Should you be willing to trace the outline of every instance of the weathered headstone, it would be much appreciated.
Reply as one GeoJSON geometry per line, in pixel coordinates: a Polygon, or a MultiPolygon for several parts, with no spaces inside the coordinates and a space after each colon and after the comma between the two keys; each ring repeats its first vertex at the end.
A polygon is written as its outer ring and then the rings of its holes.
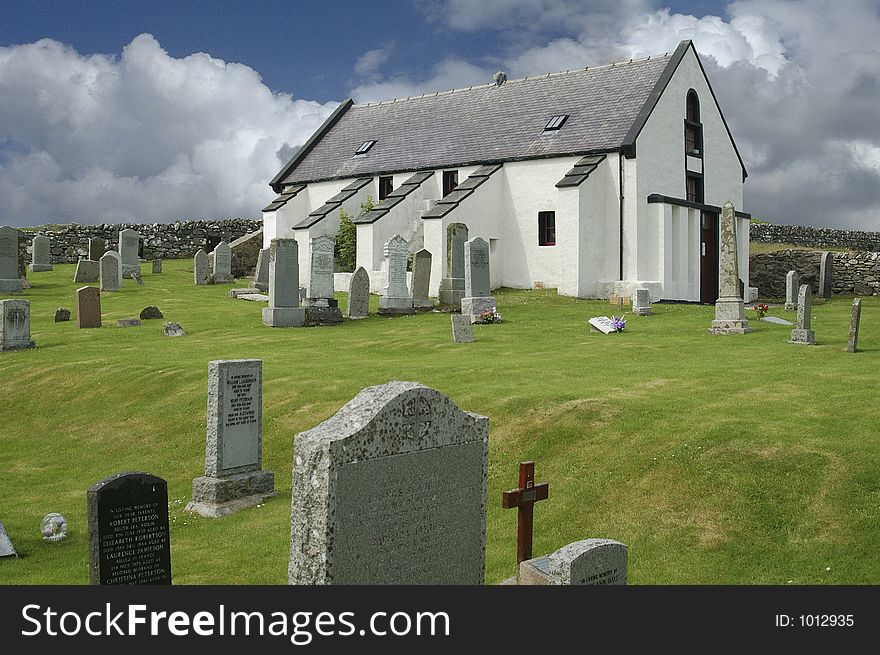
{"type": "Polygon", "coordinates": [[[636,288],[632,296],[632,313],[636,315],[647,316],[653,314],[653,309],[651,304],[649,288],[636,288]]]}
{"type": "Polygon", "coordinates": [[[158,307],[152,306],[147,306],[140,312],[139,317],[142,320],[163,319],[164,317],[162,313],[158,307]]]}
{"type": "Polygon", "coordinates": [[[799,290],[797,320],[797,327],[792,330],[790,342],[809,345],[815,345],[815,333],[811,328],[811,318],[812,296],[811,286],[807,284],[802,284],[799,290]]]}
{"type": "Polygon", "coordinates": [[[464,255],[464,245],[468,239],[468,229],[466,225],[461,223],[450,223],[447,227],[446,254],[446,277],[441,279],[439,298],[440,303],[446,305],[460,305],[462,297],[464,297],[465,274],[464,255]]]}
{"type": "Polygon", "coordinates": [[[471,317],[459,314],[451,314],[451,320],[453,339],[454,343],[469,343],[473,342],[473,331],[471,317]]]}
{"type": "Polygon", "coordinates": [[[800,285],[800,277],[796,270],[790,270],[786,275],[786,288],[785,303],[784,307],[786,311],[797,311],[797,306],[798,292],[800,285]]]}
{"type": "Polygon", "coordinates": [[[262,309],[262,322],[269,327],[288,327],[303,326],[305,322],[305,309],[300,306],[298,252],[298,247],[295,239],[273,239],[269,251],[269,306],[262,309]]]}
{"type": "Polygon", "coordinates": [[[587,539],[569,544],[548,556],[521,562],[519,576],[520,584],[535,585],[627,585],[627,545],[608,539],[587,539]]]}
{"type": "Polygon", "coordinates": [[[140,236],[138,232],[130,228],[119,231],[119,236],[118,251],[121,259],[122,275],[123,278],[130,278],[133,273],[141,274],[141,268],[138,260],[139,254],[140,236]]]}
{"type": "Polygon", "coordinates": [[[588,324],[591,326],[591,330],[604,333],[605,334],[610,334],[616,332],[616,329],[611,318],[606,316],[600,317],[593,317],[588,320],[588,324]]]}
{"type": "Polygon", "coordinates": [[[101,257],[100,264],[100,287],[101,291],[116,291],[121,288],[122,274],[121,260],[118,254],[114,251],[108,251],[101,257]]]}
{"type": "Polygon", "coordinates": [[[860,324],[861,304],[861,298],[854,298],[852,305],[851,323],[847,348],[847,352],[855,353],[857,349],[857,345],[860,324]]]}
{"type": "Polygon", "coordinates": [[[29,269],[33,272],[40,272],[53,270],[51,262],[51,240],[48,236],[38,235],[33,238],[32,245],[32,262],[29,269]]]}
{"type": "Polygon", "coordinates": [[[496,299],[490,295],[490,262],[489,243],[478,236],[466,242],[464,246],[465,276],[465,289],[461,304],[462,315],[470,316],[472,322],[481,322],[480,315],[487,311],[496,309],[496,299]]]}
{"type": "Polygon", "coordinates": [[[117,327],[127,328],[132,327],[138,327],[142,326],[141,320],[132,318],[126,319],[117,319],[117,327]]]}
{"type": "Polygon", "coordinates": [[[267,292],[269,288],[269,248],[265,248],[260,250],[258,254],[254,280],[251,285],[254,288],[267,292]]]}
{"type": "Polygon", "coordinates": [[[723,204],[720,221],[719,256],[719,297],[715,305],[716,311],[712,326],[708,331],[711,334],[745,334],[751,331],[745,316],[744,304],[740,291],[740,280],[738,272],[737,235],[734,205],[728,201],[723,204]]]}
{"type": "Polygon", "coordinates": [[[0,226],[0,293],[20,293],[22,289],[19,260],[19,231],[13,228],[5,226],[0,226]]]}
{"type": "Polygon", "coordinates": [[[832,295],[833,269],[834,258],[832,253],[827,251],[822,253],[820,261],[819,286],[819,295],[824,299],[830,299],[832,295]]]}
{"type": "Polygon", "coordinates": [[[335,238],[325,235],[316,237],[311,242],[310,275],[307,293],[305,321],[307,325],[336,324],[343,320],[342,314],[334,297],[334,254],[335,238]]]}
{"type": "Polygon", "coordinates": [[[325,423],[296,436],[292,487],[290,584],[482,584],[484,575],[488,434],[488,419],[459,409],[444,394],[414,382],[394,382],[365,389],[325,423]]]}
{"type": "Polygon", "coordinates": [[[161,259],[155,259],[151,261],[152,267],[152,274],[161,274],[162,270],[163,260],[161,259]]]}
{"type": "Polygon", "coordinates": [[[18,299],[0,300],[0,351],[7,351],[34,348],[35,344],[30,335],[30,304],[28,300],[18,299]]]}
{"type": "Polygon", "coordinates": [[[418,311],[425,311],[433,308],[433,303],[429,297],[430,289],[430,278],[432,262],[432,255],[427,249],[422,249],[413,254],[412,269],[412,307],[418,311]]]}
{"type": "Polygon", "coordinates": [[[17,554],[2,522],[0,522],[0,558],[13,557],[17,557],[17,554]]]}
{"type": "Polygon", "coordinates": [[[273,473],[262,469],[262,361],[255,359],[210,361],[208,371],[208,399],[205,474],[193,480],[192,500],[185,510],[211,518],[218,518],[258,504],[275,495],[273,473]]]}
{"type": "Polygon", "coordinates": [[[97,483],[88,490],[89,569],[90,585],[172,584],[171,570],[167,483],[161,478],[145,473],[120,473],[97,483]]]}
{"type": "Polygon", "coordinates": [[[130,278],[134,280],[137,284],[137,285],[141,286],[145,283],[144,282],[139,272],[133,271],[131,271],[130,275],[129,273],[130,278]]]}
{"type": "Polygon", "coordinates": [[[208,257],[204,250],[200,248],[196,253],[193,260],[194,281],[195,285],[208,285],[210,274],[209,262],[208,257]]]}
{"type": "Polygon", "coordinates": [[[397,234],[384,244],[383,252],[384,256],[383,266],[386,282],[382,296],[380,296],[378,313],[385,315],[400,315],[413,314],[412,298],[407,285],[407,269],[408,243],[401,235],[397,234]]]}
{"type": "Polygon", "coordinates": [[[71,315],[69,310],[65,308],[56,308],[54,315],[54,322],[65,322],[70,320],[71,315]]]}
{"type": "Polygon", "coordinates": [[[86,284],[100,281],[100,262],[90,260],[80,259],[77,263],[74,280],[74,283],[86,284]]]}
{"type": "Polygon", "coordinates": [[[222,241],[215,248],[213,252],[214,258],[214,267],[213,274],[215,283],[227,283],[234,282],[234,278],[232,275],[232,253],[229,245],[226,241],[222,241]]]}
{"type": "Polygon", "coordinates": [[[77,328],[99,328],[102,326],[101,311],[101,302],[100,291],[97,287],[88,286],[77,289],[76,294],[76,308],[77,318],[76,320],[77,328]]]}
{"type": "Polygon", "coordinates": [[[175,322],[167,322],[163,324],[163,332],[165,336],[174,337],[180,337],[185,336],[185,332],[179,323],[175,322]]]}
{"type": "Polygon", "coordinates": [[[348,298],[348,303],[347,312],[350,319],[354,320],[364,318],[369,315],[369,306],[370,284],[369,276],[366,270],[362,267],[358,267],[351,277],[348,298]]]}
{"type": "Polygon", "coordinates": [[[88,244],[88,260],[94,261],[96,262],[100,260],[106,249],[105,239],[96,237],[94,238],[90,238],[88,244]]]}

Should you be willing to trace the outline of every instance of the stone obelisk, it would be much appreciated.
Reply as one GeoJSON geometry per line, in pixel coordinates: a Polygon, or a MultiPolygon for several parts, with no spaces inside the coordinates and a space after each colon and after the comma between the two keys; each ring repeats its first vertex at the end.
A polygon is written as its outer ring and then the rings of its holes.
{"type": "Polygon", "coordinates": [[[708,333],[713,334],[744,334],[750,332],[748,321],[745,316],[744,303],[739,290],[738,260],[737,253],[737,236],[734,206],[730,201],[723,204],[720,222],[719,285],[719,297],[716,302],[716,316],[708,333]]]}

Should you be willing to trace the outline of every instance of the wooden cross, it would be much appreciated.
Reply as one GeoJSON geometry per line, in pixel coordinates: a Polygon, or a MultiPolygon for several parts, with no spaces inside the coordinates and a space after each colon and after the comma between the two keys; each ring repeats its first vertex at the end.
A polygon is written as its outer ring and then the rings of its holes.
{"type": "Polygon", "coordinates": [[[534,484],[534,461],[520,462],[519,475],[519,488],[508,491],[502,492],[502,506],[506,509],[514,507],[518,507],[517,554],[517,566],[524,561],[532,558],[533,508],[534,503],[548,498],[549,488],[548,483],[534,484]]]}

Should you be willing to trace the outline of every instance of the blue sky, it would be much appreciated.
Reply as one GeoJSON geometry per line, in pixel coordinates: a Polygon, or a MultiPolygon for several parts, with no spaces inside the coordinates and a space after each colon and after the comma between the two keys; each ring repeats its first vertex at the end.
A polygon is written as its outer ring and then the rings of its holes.
{"type": "Polygon", "coordinates": [[[0,217],[14,225],[60,222],[168,221],[199,217],[255,216],[272,195],[267,182],[340,101],[348,97],[363,102],[489,82],[495,70],[505,70],[512,78],[669,52],[684,38],[693,38],[749,171],[743,209],[772,222],[880,230],[880,0],[739,0],[735,2],[658,2],[650,0],[466,0],[247,2],[117,2],[5,2],[0,9],[0,217]]]}

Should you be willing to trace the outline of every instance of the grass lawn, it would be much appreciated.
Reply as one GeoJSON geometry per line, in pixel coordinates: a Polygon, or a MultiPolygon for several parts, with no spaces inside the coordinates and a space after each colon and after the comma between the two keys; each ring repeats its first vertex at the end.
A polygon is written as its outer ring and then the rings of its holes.
{"type": "MultiPolygon", "coordinates": [[[[749,336],[708,336],[712,306],[660,304],[652,317],[630,317],[625,332],[607,336],[589,332],[586,318],[613,313],[609,303],[558,297],[554,291],[499,290],[497,296],[503,324],[476,326],[473,344],[452,344],[449,315],[434,313],[389,319],[376,316],[335,327],[275,330],[260,325],[260,304],[227,299],[228,286],[194,287],[190,261],[166,261],[161,276],[144,271],[144,287],[127,280],[121,292],[102,294],[104,328],[89,330],[51,321],[56,307],[74,308],[74,265],[57,265],[52,272],[30,274],[31,324],[37,350],[0,354],[0,516],[22,558],[0,561],[0,583],[87,584],[86,489],[116,471],[142,470],[168,479],[174,583],[286,583],[293,436],[328,418],[366,386],[411,379],[445,392],[463,409],[490,416],[489,491],[486,580],[493,584],[514,573],[516,512],[501,510],[500,493],[516,485],[518,461],[535,459],[538,481],[550,482],[550,499],[535,506],[535,554],[545,554],[569,542],[593,536],[615,538],[630,546],[629,580],[632,584],[879,583],[880,574],[880,405],[876,398],[880,353],[880,299],[864,300],[859,354],[845,353],[851,301],[844,297],[813,307],[817,347],[787,344],[790,328],[753,320],[749,336]],[[208,360],[252,357],[264,361],[264,468],[275,472],[278,497],[263,505],[216,521],[185,514],[193,478],[203,474],[208,360]],[[139,328],[116,328],[118,318],[135,317],[146,305],[156,305],[188,332],[182,339],[162,336],[162,321],[149,321],[139,328]],[[40,540],[39,520],[52,510],[63,514],[69,522],[69,538],[55,545],[40,540]]],[[[779,307],[771,315],[794,317],[779,307]]]]}

